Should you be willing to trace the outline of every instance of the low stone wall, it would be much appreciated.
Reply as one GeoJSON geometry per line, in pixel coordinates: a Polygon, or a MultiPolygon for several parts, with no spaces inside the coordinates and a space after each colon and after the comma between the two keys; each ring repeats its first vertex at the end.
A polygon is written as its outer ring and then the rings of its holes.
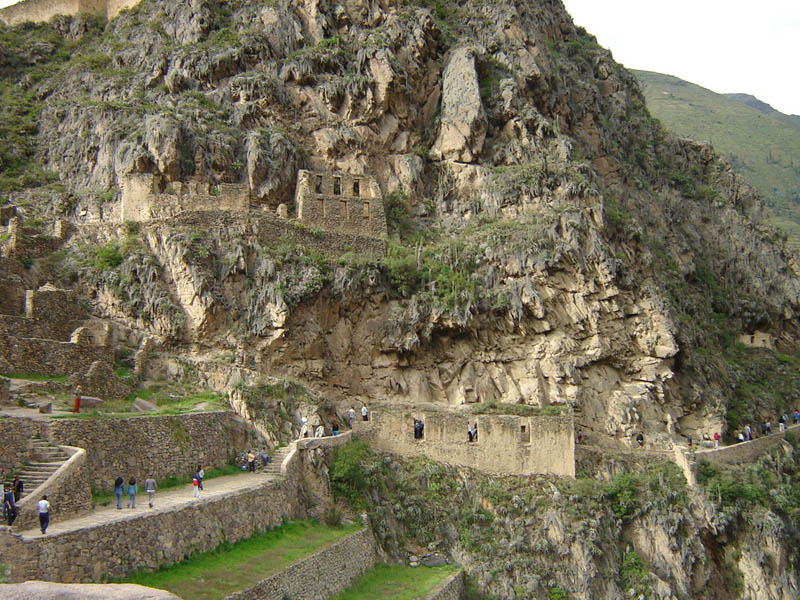
{"type": "Polygon", "coordinates": [[[377,549],[371,531],[365,529],[348,536],[343,540],[310,556],[295,562],[282,571],[264,580],[247,590],[230,595],[226,600],[282,600],[286,598],[299,598],[308,599],[329,598],[347,587],[356,579],[377,563],[377,549]]]}
{"type": "Polygon", "coordinates": [[[10,380],[4,377],[0,377],[0,406],[8,406],[12,402],[10,394],[10,380]]]}
{"type": "Polygon", "coordinates": [[[259,487],[240,490],[224,497],[204,498],[180,507],[143,512],[125,519],[51,535],[23,538],[0,533],[0,554],[10,570],[11,581],[17,582],[34,579],[67,583],[100,581],[106,578],[122,578],[141,568],[156,568],[161,565],[178,562],[195,553],[210,551],[224,541],[233,543],[282,524],[285,519],[297,519],[305,516],[298,498],[298,487],[295,481],[267,482],[259,487]]]}
{"type": "Polygon", "coordinates": [[[249,446],[249,429],[230,412],[221,411],[169,416],[114,417],[90,419],[55,419],[50,423],[48,437],[54,443],[82,447],[87,451],[91,485],[98,489],[113,491],[113,481],[119,476],[141,480],[152,477],[158,480],[171,476],[190,475],[199,463],[207,470],[229,464],[235,455],[249,446]]]}
{"type": "Polygon", "coordinates": [[[435,591],[423,600],[460,600],[465,592],[464,573],[460,571],[450,577],[435,591]]]}
{"type": "MultiPolygon", "coordinates": [[[[0,315],[22,315],[24,308],[24,301],[25,295],[22,282],[15,276],[6,276],[0,280],[0,315]]],[[[0,273],[3,273],[3,264],[0,262],[0,273]]]]}
{"type": "Polygon", "coordinates": [[[496,474],[542,474],[575,477],[574,432],[572,417],[550,416],[521,417],[508,415],[475,415],[464,412],[396,407],[380,407],[372,411],[370,425],[357,421],[356,430],[365,436],[376,449],[403,456],[423,455],[436,461],[469,467],[496,474]],[[425,423],[423,439],[415,439],[413,433],[413,418],[421,418],[425,423]],[[467,428],[472,423],[478,423],[478,442],[468,442],[467,428]]]}
{"type": "MultiPolygon", "coordinates": [[[[753,462],[764,454],[780,447],[786,433],[777,432],[763,437],[714,450],[696,452],[695,457],[697,461],[706,460],[714,464],[737,464],[753,462]]],[[[788,432],[800,433],[800,425],[788,427],[788,432]]]]}
{"type": "Polygon", "coordinates": [[[14,529],[19,531],[28,529],[38,524],[38,508],[37,504],[43,495],[47,495],[54,517],[63,520],[74,517],[92,509],[91,491],[85,450],[79,448],[62,446],[71,456],[48,480],[38,487],[32,490],[28,490],[28,495],[18,502],[18,517],[14,524],[14,529]]]}

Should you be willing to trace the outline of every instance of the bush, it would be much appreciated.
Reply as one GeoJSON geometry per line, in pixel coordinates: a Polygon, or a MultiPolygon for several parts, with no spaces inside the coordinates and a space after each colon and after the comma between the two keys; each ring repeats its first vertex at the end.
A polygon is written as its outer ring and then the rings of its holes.
{"type": "Polygon", "coordinates": [[[369,482],[367,474],[374,472],[380,463],[379,457],[372,452],[366,442],[360,441],[355,441],[338,448],[330,472],[330,478],[333,495],[346,501],[351,505],[358,506],[362,504],[361,494],[368,488],[369,482]]]}
{"type": "Polygon", "coordinates": [[[95,263],[95,267],[99,270],[112,269],[117,267],[122,263],[123,259],[118,246],[114,243],[111,243],[98,249],[95,263]]]}

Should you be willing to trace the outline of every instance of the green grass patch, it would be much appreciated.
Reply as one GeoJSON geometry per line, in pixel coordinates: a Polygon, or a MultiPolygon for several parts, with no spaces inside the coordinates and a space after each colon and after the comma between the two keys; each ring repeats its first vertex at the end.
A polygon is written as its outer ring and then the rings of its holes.
{"type": "Polygon", "coordinates": [[[494,414],[524,416],[559,416],[567,411],[566,407],[553,405],[542,407],[524,404],[512,404],[491,402],[474,404],[471,410],[473,414],[494,414]]]}
{"type": "Polygon", "coordinates": [[[412,600],[425,597],[430,593],[448,577],[459,570],[457,566],[447,565],[439,567],[413,567],[382,564],[367,572],[343,592],[335,596],[332,600],[412,600]]]}
{"type": "Polygon", "coordinates": [[[359,530],[362,526],[330,527],[308,520],[290,522],[267,532],[256,534],[247,539],[234,544],[224,543],[213,551],[196,555],[182,562],[164,567],[154,572],[140,572],[122,581],[171,591],[185,600],[206,600],[219,599],[252,586],[296,561],[333,544],[349,534],[359,530]]]}
{"type": "Polygon", "coordinates": [[[62,383],[67,382],[69,376],[65,374],[61,375],[30,374],[30,373],[0,373],[0,377],[4,377],[8,379],[23,380],[39,382],[57,382],[62,383]]]}

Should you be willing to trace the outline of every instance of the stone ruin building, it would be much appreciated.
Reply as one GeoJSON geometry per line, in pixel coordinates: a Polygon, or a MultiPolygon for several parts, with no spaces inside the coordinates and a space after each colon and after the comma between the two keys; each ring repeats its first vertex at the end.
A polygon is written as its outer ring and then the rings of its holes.
{"type": "Polygon", "coordinates": [[[345,173],[330,173],[299,170],[295,195],[298,220],[307,226],[321,229],[325,231],[348,233],[365,237],[381,238],[388,234],[382,196],[379,185],[374,178],[366,175],[353,175],[345,173]]]}

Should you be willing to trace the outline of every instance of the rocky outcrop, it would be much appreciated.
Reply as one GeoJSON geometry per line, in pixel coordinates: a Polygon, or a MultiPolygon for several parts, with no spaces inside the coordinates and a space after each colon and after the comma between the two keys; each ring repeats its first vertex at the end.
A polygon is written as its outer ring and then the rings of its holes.
{"type": "Polygon", "coordinates": [[[475,65],[475,48],[463,47],[453,51],[446,64],[443,75],[441,103],[441,122],[438,136],[431,150],[432,157],[461,162],[473,162],[478,158],[483,147],[487,129],[487,120],[481,101],[480,90],[475,65]]]}

